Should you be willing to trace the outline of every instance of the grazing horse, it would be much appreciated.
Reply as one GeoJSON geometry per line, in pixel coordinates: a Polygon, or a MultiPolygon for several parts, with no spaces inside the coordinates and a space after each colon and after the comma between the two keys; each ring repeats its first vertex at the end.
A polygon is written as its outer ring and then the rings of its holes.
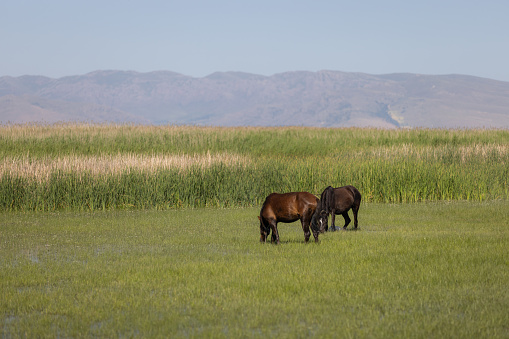
{"type": "Polygon", "coordinates": [[[310,193],[306,192],[292,192],[283,194],[273,193],[268,196],[262,206],[259,217],[260,223],[260,242],[265,242],[272,229],[272,238],[271,242],[279,243],[279,235],[277,227],[277,222],[290,223],[300,220],[302,225],[306,242],[308,242],[311,234],[310,229],[310,224],[316,242],[318,242],[318,236],[319,232],[316,223],[317,216],[313,218],[319,201],[317,197],[310,193]],[[311,222],[312,218],[315,222],[311,222]]]}
{"type": "Polygon", "coordinates": [[[354,226],[356,230],[358,227],[358,220],[357,216],[361,201],[361,193],[354,187],[350,185],[336,188],[329,186],[322,192],[320,200],[320,205],[317,209],[318,219],[318,227],[321,233],[328,230],[328,215],[331,214],[332,218],[331,227],[332,231],[336,231],[335,220],[335,216],[340,214],[344,217],[345,221],[343,228],[345,230],[351,221],[350,217],[348,215],[348,211],[352,209],[354,217],[354,226]]]}

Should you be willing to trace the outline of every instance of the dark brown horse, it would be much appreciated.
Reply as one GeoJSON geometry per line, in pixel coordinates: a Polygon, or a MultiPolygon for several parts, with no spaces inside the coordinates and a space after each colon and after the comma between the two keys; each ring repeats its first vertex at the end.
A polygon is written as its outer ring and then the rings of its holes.
{"type": "Polygon", "coordinates": [[[318,217],[313,218],[317,206],[319,201],[317,197],[310,193],[306,192],[292,192],[283,194],[273,193],[268,196],[262,206],[259,217],[260,223],[260,241],[265,242],[272,229],[272,242],[279,243],[279,236],[277,226],[277,222],[290,223],[300,220],[302,225],[306,242],[308,242],[310,237],[310,224],[316,242],[318,242],[318,236],[319,232],[315,222],[311,224],[311,219],[316,220],[318,217]]]}
{"type": "Polygon", "coordinates": [[[361,193],[354,187],[350,185],[336,188],[329,186],[322,192],[320,200],[320,205],[317,209],[318,219],[317,225],[321,233],[328,230],[328,215],[332,214],[331,230],[336,231],[335,220],[335,216],[340,214],[344,217],[345,221],[343,228],[345,230],[351,221],[350,217],[348,215],[348,211],[352,209],[354,217],[354,226],[356,230],[358,227],[358,212],[361,201],[361,193]]]}

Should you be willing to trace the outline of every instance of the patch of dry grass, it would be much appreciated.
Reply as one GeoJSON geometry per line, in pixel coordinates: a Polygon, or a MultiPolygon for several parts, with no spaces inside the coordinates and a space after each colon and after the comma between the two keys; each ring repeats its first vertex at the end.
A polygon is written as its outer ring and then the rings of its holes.
{"type": "Polygon", "coordinates": [[[48,180],[52,173],[58,172],[71,173],[86,173],[94,175],[112,175],[127,174],[133,170],[150,173],[163,169],[172,169],[185,170],[193,166],[197,166],[201,168],[208,168],[217,164],[229,166],[246,166],[252,162],[248,157],[227,153],[213,154],[209,153],[202,155],[197,154],[191,155],[147,155],[130,153],[126,154],[91,156],[73,155],[57,157],[32,158],[27,155],[18,157],[7,157],[0,160],[0,177],[5,176],[29,178],[42,182],[48,180]]]}

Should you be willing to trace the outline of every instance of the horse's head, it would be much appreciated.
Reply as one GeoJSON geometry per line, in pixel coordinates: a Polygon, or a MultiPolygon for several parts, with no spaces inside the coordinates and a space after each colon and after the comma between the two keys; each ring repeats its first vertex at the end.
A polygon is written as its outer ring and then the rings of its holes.
{"type": "Polygon", "coordinates": [[[328,229],[328,214],[325,210],[321,210],[318,214],[317,221],[317,225],[320,232],[323,233],[327,231],[328,229]]]}
{"type": "Polygon", "coordinates": [[[311,227],[316,231],[323,233],[327,231],[328,219],[328,213],[324,210],[322,210],[322,208],[321,201],[319,201],[316,209],[312,217],[311,222],[311,227]]]}
{"type": "Polygon", "coordinates": [[[260,216],[258,216],[258,218],[260,221],[260,242],[265,242],[267,238],[270,233],[270,227],[266,225],[265,224],[260,216]]]}

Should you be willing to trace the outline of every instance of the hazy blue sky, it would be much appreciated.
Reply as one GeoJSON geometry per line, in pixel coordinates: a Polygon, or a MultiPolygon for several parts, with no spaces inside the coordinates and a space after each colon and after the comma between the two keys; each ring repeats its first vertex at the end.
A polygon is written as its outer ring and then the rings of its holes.
{"type": "Polygon", "coordinates": [[[427,74],[465,74],[509,81],[509,1],[505,0],[376,0],[324,1],[318,0],[296,1],[272,0],[240,1],[217,0],[205,1],[195,0],[167,1],[53,0],[5,0],[0,3],[0,76],[41,75],[52,77],[81,74],[96,70],[112,69],[145,72],[160,70],[168,70],[200,78],[216,71],[239,71],[265,75],[298,70],[331,70],[377,74],[404,72],[427,74]]]}

